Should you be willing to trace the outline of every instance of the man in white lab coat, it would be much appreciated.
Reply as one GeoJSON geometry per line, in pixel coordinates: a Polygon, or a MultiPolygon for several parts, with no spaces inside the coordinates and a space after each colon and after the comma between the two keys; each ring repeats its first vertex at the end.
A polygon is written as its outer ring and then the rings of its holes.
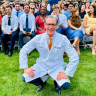
{"type": "Polygon", "coordinates": [[[79,61],[79,57],[78,57],[77,53],[70,43],[66,36],[60,34],[56,32],[56,30],[58,27],[58,19],[55,17],[51,16],[47,16],[45,20],[45,24],[46,32],[40,35],[35,36],[32,40],[31,40],[21,49],[20,54],[20,61],[19,59],[20,64],[20,68],[23,69],[24,69],[24,73],[22,77],[22,78],[24,82],[33,84],[37,86],[38,86],[36,92],[40,92],[43,88],[43,87],[46,83],[46,79],[48,78],[49,75],[54,81],[55,87],[55,92],[59,94],[61,94],[61,88],[64,89],[64,90],[69,88],[70,83],[69,76],[72,77],[73,77],[74,74],[77,67],[79,61]],[[37,49],[40,55],[41,56],[37,59],[36,64],[35,64],[30,68],[28,68],[27,59],[27,54],[31,52],[31,51],[36,48],[37,49]],[[71,61],[67,64],[65,63],[63,59],[63,53],[65,52],[67,53],[69,57],[69,61],[71,61]],[[65,68],[66,66],[66,70],[65,68]]]}

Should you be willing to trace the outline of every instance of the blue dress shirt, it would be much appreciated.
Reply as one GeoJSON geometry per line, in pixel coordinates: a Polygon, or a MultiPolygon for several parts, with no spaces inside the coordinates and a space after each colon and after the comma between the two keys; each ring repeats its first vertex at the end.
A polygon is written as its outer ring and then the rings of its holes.
{"type": "Polygon", "coordinates": [[[68,10],[64,12],[64,15],[68,16],[67,17],[67,19],[70,15],[70,11],[68,10]]]}
{"type": "Polygon", "coordinates": [[[14,10],[12,13],[12,14],[17,16],[17,11],[18,13],[18,22],[20,22],[20,17],[23,13],[24,15],[24,11],[18,10],[20,11],[14,10]]]}

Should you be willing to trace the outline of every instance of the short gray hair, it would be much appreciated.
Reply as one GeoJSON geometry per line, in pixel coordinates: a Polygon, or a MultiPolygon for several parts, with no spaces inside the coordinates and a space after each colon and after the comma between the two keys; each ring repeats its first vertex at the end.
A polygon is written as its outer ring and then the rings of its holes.
{"type": "Polygon", "coordinates": [[[49,18],[55,19],[56,20],[56,24],[58,24],[58,18],[57,18],[53,16],[50,15],[45,18],[45,23],[46,25],[46,20],[49,18]]]}

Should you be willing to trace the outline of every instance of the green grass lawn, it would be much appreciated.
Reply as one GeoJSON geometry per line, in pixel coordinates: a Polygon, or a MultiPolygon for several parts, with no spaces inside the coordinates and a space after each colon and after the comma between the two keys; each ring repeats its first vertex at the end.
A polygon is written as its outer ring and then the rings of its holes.
{"type": "MultiPolygon", "coordinates": [[[[19,51],[16,49],[15,48],[13,56],[10,59],[9,57],[4,55],[4,51],[0,51],[0,96],[59,96],[55,93],[54,88],[54,86],[53,81],[49,78],[47,79],[47,83],[43,90],[39,93],[36,93],[36,89],[37,87],[33,85],[25,83],[22,80],[22,75],[24,71],[21,69],[19,69],[19,51]]],[[[79,63],[76,71],[73,78],[70,78],[71,82],[70,88],[66,90],[62,90],[61,95],[62,96],[96,96],[96,56],[92,56],[91,51],[91,49],[87,49],[85,50],[82,48],[80,48],[81,52],[80,58],[80,62],[79,63]]],[[[36,63],[36,60],[39,56],[38,52],[35,50],[34,50],[31,55],[32,56],[28,56],[28,61],[29,67],[36,63]]],[[[69,60],[68,57],[63,59],[67,62],[68,64],[69,60]]]]}

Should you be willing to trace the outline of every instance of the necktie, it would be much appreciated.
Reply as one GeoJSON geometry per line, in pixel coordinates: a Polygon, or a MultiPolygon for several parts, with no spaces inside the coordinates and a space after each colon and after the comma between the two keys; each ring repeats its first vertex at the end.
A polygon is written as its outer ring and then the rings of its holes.
{"type": "Polygon", "coordinates": [[[18,13],[19,13],[17,10],[17,16],[18,18],[18,13]]]}
{"type": "Polygon", "coordinates": [[[58,20],[58,25],[60,22],[59,15],[57,16],[58,20]]]}
{"type": "Polygon", "coordinates": [[[12,17],[8,17],[8,23],[9,27],[11,25],[11,21],[10,18],[12,17]]]}
{"type": "Polygon", "coordinates": [[[52,39],[50,37],[49,40],[50,40],[48,45],[49,49],[50,50],[51,50],[52,44],[52,39]]]}
{"type": "Polygon", "coordinates": [[[28,15],[26,15],[26,30],[28,30],[28,15]]]}

